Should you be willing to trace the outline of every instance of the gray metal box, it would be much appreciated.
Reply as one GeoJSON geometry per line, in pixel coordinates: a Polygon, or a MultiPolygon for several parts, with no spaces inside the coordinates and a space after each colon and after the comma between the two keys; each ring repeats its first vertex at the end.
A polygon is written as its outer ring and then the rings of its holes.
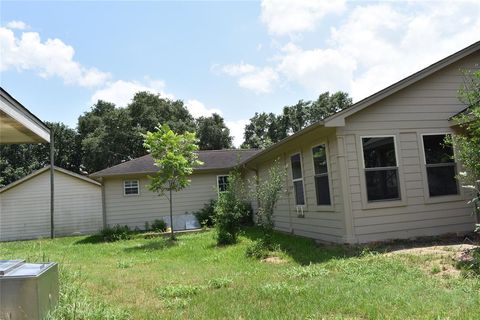
{"type": "Polygon", "coordinates": [[[0,320],[27,320],[41,319],[46,316],[49,310],[55,306],[58,301],[59,288],[58,277],[58,265],[55,263],[26,263],[20,260],[0,260],[0,320]]]}

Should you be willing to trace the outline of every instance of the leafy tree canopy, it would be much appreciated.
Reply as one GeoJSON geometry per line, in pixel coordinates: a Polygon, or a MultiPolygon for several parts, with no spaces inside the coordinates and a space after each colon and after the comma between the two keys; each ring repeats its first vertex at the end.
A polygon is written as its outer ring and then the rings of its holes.
{"type": "Polygon", "coordinates": [[[201,117],[196,120],[196,130],[197,136],[199,140],[199,148],[202,150],[213,150],[224,149],[233,147],[232,142],[232,138],[230,135],[230,131],[226,125],[223,118],[215,112],[212,116],[208,117],[201,117]]]}

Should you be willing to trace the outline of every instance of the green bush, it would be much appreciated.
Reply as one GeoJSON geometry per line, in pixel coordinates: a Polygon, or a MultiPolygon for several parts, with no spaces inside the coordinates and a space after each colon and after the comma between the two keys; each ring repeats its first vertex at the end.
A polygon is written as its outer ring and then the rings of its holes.
{"type": "Polygon", "coordinates": [[[167,225],[165,221],[160,219],[157,219],[153,221],[151,225],[151,230],[158,232],[165,232],[167,229],[167,225]]]}
{"type": "Polygon", "coordinates": [[[238,233],[240,230],[241,222],[249,213],[249,208],[245,203],[245,194],[240,174],[236,169],[230,173],[227,190],[221,193],[218,200],[215,205],[215,224],[217,231],[217,244],[222,245],[226,245],[236,243],[238,233]]]}
{"type": "Polygon", "coordinates": [[[270,246],[262,239],[259,240],[254,242],[247,247],[246,252],[246,256],[252,258],[259,259],[263,259],[268,257],[270,253],[270,246]]]}
{"type": "Polygon", "coordinates": [[[132,235],[130,230],[128,226],[124,226],[116,225],[112,227],[107,227],[103,229],[100,231],[100,235],[104,241],[109,242],[113,242],[121,240],[127,240],[132,238],[132,235]]]}
{"type": "Polygon", "coordinates": [[[216,200],[211,199],[209,203],[205,204],[203,208],[195,212],[193,212],[193,214],[196,218],[202,227],[213,227],[214,225],[215,208],[216,200]]]}

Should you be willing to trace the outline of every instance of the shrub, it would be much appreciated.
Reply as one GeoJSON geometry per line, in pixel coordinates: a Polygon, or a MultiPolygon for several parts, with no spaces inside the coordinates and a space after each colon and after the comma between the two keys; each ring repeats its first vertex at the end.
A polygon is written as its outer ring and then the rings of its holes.
{"type": "Polygon", "coordinates": [[[101,230],[100,235],[104,241],[109,242],[113,242],[121,240],[128,240],[132,238],[131,232],[127,225],[124,226],[116,225],[112,227],[107,227],[101,230]]]}
{"type": "Polygon", "coordinates": [[[262,239],[261,239],[254,242],[247,247],[246,252],[246,256],[252,258],[259,259],[263,259],[268,257],[270,253],[269,247],[266,242],[262,239]]]}
{"type": "Polygon", "coordinates": [[[165,221],[160,219],[157,219],[152,222],[151,227],[152,230],[158,232],[165,232],[167,229],[167,225],[165,221]]]}
{"type": "Polygon", "coordinates": [[[214,225],[215,208],[216,200],[211,199],[209,203],[205,204],[203,208],[193,213],[196,218],[202,227],[213,227],[214,225]]]}
{"type": "Polygon", "coordinates": [[[238,170],[233,170],[230,175],[227,190],[221,193],[218,200],[215,205],[215,224],[217,231],[217,244],[222,245],[234,244],[237,240],[237,236],[240,229],[242,219],[248,214],[247,207],[244,200],[244,194],[243,183],[241,179],[241,176],[238,170]]]}

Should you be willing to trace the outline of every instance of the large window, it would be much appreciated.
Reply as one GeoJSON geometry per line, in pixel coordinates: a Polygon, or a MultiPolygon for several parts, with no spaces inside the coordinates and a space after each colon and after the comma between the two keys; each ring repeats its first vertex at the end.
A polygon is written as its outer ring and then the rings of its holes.
{"type": "Polygon", "coordinates": [[[425,162],[428,181],[429,193],[431,197],[449,195],[454,195],[458,194],[458,185],[455,177],[456,175],[456,164],[453,158],[453,147],[444,143],[446,134],[437,134],[435,135],[423,135],[423,142],[425,158],[425,162]]]}
{"type": "Polygon", "coordinates": [[[228,175],[224,175],[220,176],[217,176],[217,182],[218,192],[223,192],[227,191],[228,185],[228,175]]]}
{"type": "Polygon", "coordinates": [[[295,203],[297,206],[301,206],[305,205],[305,200],[303,180],[302,167],[301,159],[301,155],[299,153],[291,156],[291,163],[292,175],[294,191],[295,199],[295,203]]]}
{"type": "Polygon", "coordinates": [[[369,202],[389,200],[400,200],[399,179],[394,137],[390,136],[384,137],[363,137],[362,142],[364,162],[367,193],[367,198],[369,202]]]}
{"type": "Polygon", "coordinates": [[[316,193],[317,205],[331,205],[330,193],[329,184],[328,171],[326,151],[325,145],[320,145],[312,148],[314,168],[314,174],[316,193]]]}
{"type": "Polygon", "coordinates": [[[139,195],[139,181],[137,180],[125,180],[124,183],[124,195],[139,195]]]}

